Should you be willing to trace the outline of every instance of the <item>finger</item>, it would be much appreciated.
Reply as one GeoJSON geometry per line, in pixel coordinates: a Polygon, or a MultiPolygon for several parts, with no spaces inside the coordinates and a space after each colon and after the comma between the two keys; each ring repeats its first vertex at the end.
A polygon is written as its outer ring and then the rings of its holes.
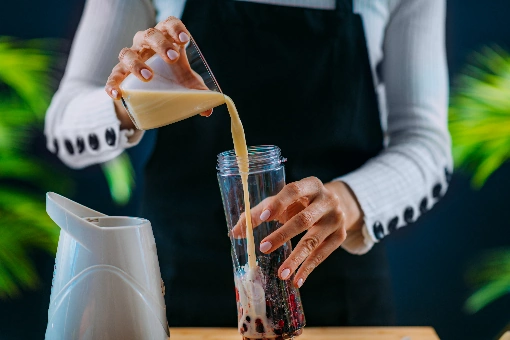
{"type": "MultiPolygon", "coordinates": [[[[284,212],[276,216],[272,214],[276,218],[270,219],[269,216],[271,215],[269,210],[267,208],[276,197],[277,196],[273,196],[265,199],[251,209],[252,221],[253,228],[255,228],[263,222],[277,219],[280,223],[285,223],[289,220],[295,215],[304,209],[306,207],[300,202],[296,202],[292,203],[286,208],[284,212]]],[[[232,235],[236,238],[244,238],[244,231],[246,227],[246,217],[244,213],[241,215],[239,220],[232,230],[232,235]]],[[[294,183],[288,184],[290,185],[294,183]]]]}
{"type": "Polygon", "coordinates": [[[260,250],[264,253],[270,253],[284,244],[291,239],[304,231],[309,229],[323,217],[326,211],[326,207],[321,204],[312,204],[294,216],[282,226],[263,239],[260,244],[260,250]]]}
{"type": "Polygon", "coordinates": [[[301,239],[290,255],[281,265],[279,269],[279,276],[283,279],[288,279],[298,268],[324,241],[328,236],[335,232],[336,226],[329,223],[324,223],[321,221],[310,229],[301,239]]]}
{"type": "MultiPolygon", "coordinates": [[[[260,218],[263,208],[266,204],[272,197],[268,197],[262,201],[257,205],[250,210],[252,219],[252,227],[255,228],[263,222],[260,218]]],[[[245,238],[246,222],[246,215],[243,211],[238,221],[231,231],[232,236],[236,238],[245,238]]]]}
{"type": "Polygon", "coordinates": [[[346,233],[345,228],[341,228],[332,234],[327,237],[322,244],[315,249],[306,259],[299,269],[297,273],[294,278],[294,285],[299,288],[303,285],[310,273],[339,247],[344,241],[346,237],[346,233]]]}
{"type": "Polygon", "coordinates": [[[265,204],[260,214],[256,213],[255,215],[259,217],[262,221],[271,220],[280,220],[284,218],[284,214],[287,210],[289,206],[298,201],[305,201],[308,203],[312,202],[322,191],[323,185],[319,179],[315,177],[309,177],[302,180],[288,184],[276,195],[271,197],[265,204]]]}
{"type": "Polygon", "coordinates": [[[189,42],[191,35],[185,26],[182,21],[175,17],[171,16],[165,20],[157,24],[155,28],[172,38],[174,42],[180,45],[183,45],[189,42]]]}
{"type": "Polygon", "coordinates": [[[136,46],[136,48],[150,48],[162,58],[167,63],[171,64],[177,61],[179,57],[179,46],[174,43],[173,39],[164,35],[164,33],[154,28],[149,28],[141,33],[139,32],[137,33],[133,41],[133,46],[136,46]]]}
{"type": "Polygon", "coordinates": [[[120,99],[121,95],[120,83],[124,80],[128,73],[123,64],[119,62],[113,69],[107,81],[105,86],[105,90],[109,96],[115,99],[120,99]]]}
{"type": "Polygon", "coordinates": [[[138,54],[129,48],[125,48],[121,50],[119,56],[119,60],[123,65],[125,69],[133,74],[142,81],[146,82],[152,79],[153,75],[152,69],[145,64],[139,57],[138,54]]]}

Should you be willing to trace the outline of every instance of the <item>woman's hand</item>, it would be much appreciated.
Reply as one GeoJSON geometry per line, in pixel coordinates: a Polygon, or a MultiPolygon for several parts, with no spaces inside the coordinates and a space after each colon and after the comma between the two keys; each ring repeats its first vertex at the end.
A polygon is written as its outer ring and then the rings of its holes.
{"type": "MultiPolygon", "coordinates": [[[[172,66],[174,72],[182,85],[190,88],[207,90],[202,78],[195,73],[191,68],[186,57],[184,47],[189,41],[191,36],[182,21],[174,17],[170,17],[159,23],[153,28],[137,32],[133,39],[133,45],[129,48],[122,49],[119,54],[119,62],[113,69],[106,83],[105,90],[112,99],[120,99],[121,95],[120,83],[131,73],[144,82],[150,81],[153,77],[153,70],[144,62],[154,54],[158,54],[164,61],[172,66]]],[[[118,115],[120,110],[126,117],[120,116],[121,123],[129,124],[124,118],[131,122],[119,101],[115,101],[115,105],[118,115]]],[[[200,114],[206,116],[211,115],[212,109],[200,114]]]]}
{"type": "MultiPolygon", "coordinates": [[[[254,228],[265,221],[276,220],[284,224],[279,228],[260,242],[260,251],[264,253],[270,253],[287,242],[293,237],[305,231],[306,232],[288,258],[283,262],[278,271],[279,278],[286,280],[300,267],[294,279],[294,286],[301,287],[311,272],[346,240],[347,232],[362,228],[362,211],[353,193],[345,183],[337,181],[324,184],[316,177],[309,177],[297,182],[286,185],[277,195],[267,198],[251,210],[254,228]]],[[[232,231],[234,237],[243,237],[245,232],[245,216],[244,213],[232,231]]]]}

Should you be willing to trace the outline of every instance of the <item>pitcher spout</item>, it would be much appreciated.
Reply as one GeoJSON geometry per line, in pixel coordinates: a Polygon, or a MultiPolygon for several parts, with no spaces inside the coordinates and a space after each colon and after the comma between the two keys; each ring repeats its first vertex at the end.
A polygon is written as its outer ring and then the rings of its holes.
{"type": "Polygon", "coordinates": [[[52,192],[46,194],[46,210],[51,219],[64,231],[68,234],[85,248],[92,252],[96,251],[97,245],[100,244],[101,230],[96,222],[98,218],[108,216],[79,204],[67,198],[52,192]]]}

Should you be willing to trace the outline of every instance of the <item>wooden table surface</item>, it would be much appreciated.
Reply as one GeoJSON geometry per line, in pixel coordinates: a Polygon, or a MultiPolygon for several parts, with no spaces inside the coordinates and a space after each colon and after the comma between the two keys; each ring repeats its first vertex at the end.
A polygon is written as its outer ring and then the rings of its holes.
{"type": "MultiPolygon", "coordinates": [[[[439,338],[434,330],[429,327],[347,327],[341,328],[329,327],[319,328],[305,328],[303,334],[295,339],[298,340],[438,340],[439,338]]],[[[230,328],[171,328],[171,340],[240,340],[241,337],[236,329],[230,328]]]]}

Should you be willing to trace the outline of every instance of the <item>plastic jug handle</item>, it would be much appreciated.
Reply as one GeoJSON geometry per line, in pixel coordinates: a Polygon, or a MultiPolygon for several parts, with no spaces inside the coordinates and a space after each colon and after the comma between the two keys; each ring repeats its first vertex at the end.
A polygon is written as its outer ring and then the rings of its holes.
{"type": "Polygon", "coordinates": [[[103,217],[108,215],[106,215],[79,204],[65,197],[49,191],[46,195],[46,210],[51,219],[63,230],[69,234],[84,247],[90,251],[94,251],[101,241],[101,228],[87,220],[94,217],[103,217]]]}

